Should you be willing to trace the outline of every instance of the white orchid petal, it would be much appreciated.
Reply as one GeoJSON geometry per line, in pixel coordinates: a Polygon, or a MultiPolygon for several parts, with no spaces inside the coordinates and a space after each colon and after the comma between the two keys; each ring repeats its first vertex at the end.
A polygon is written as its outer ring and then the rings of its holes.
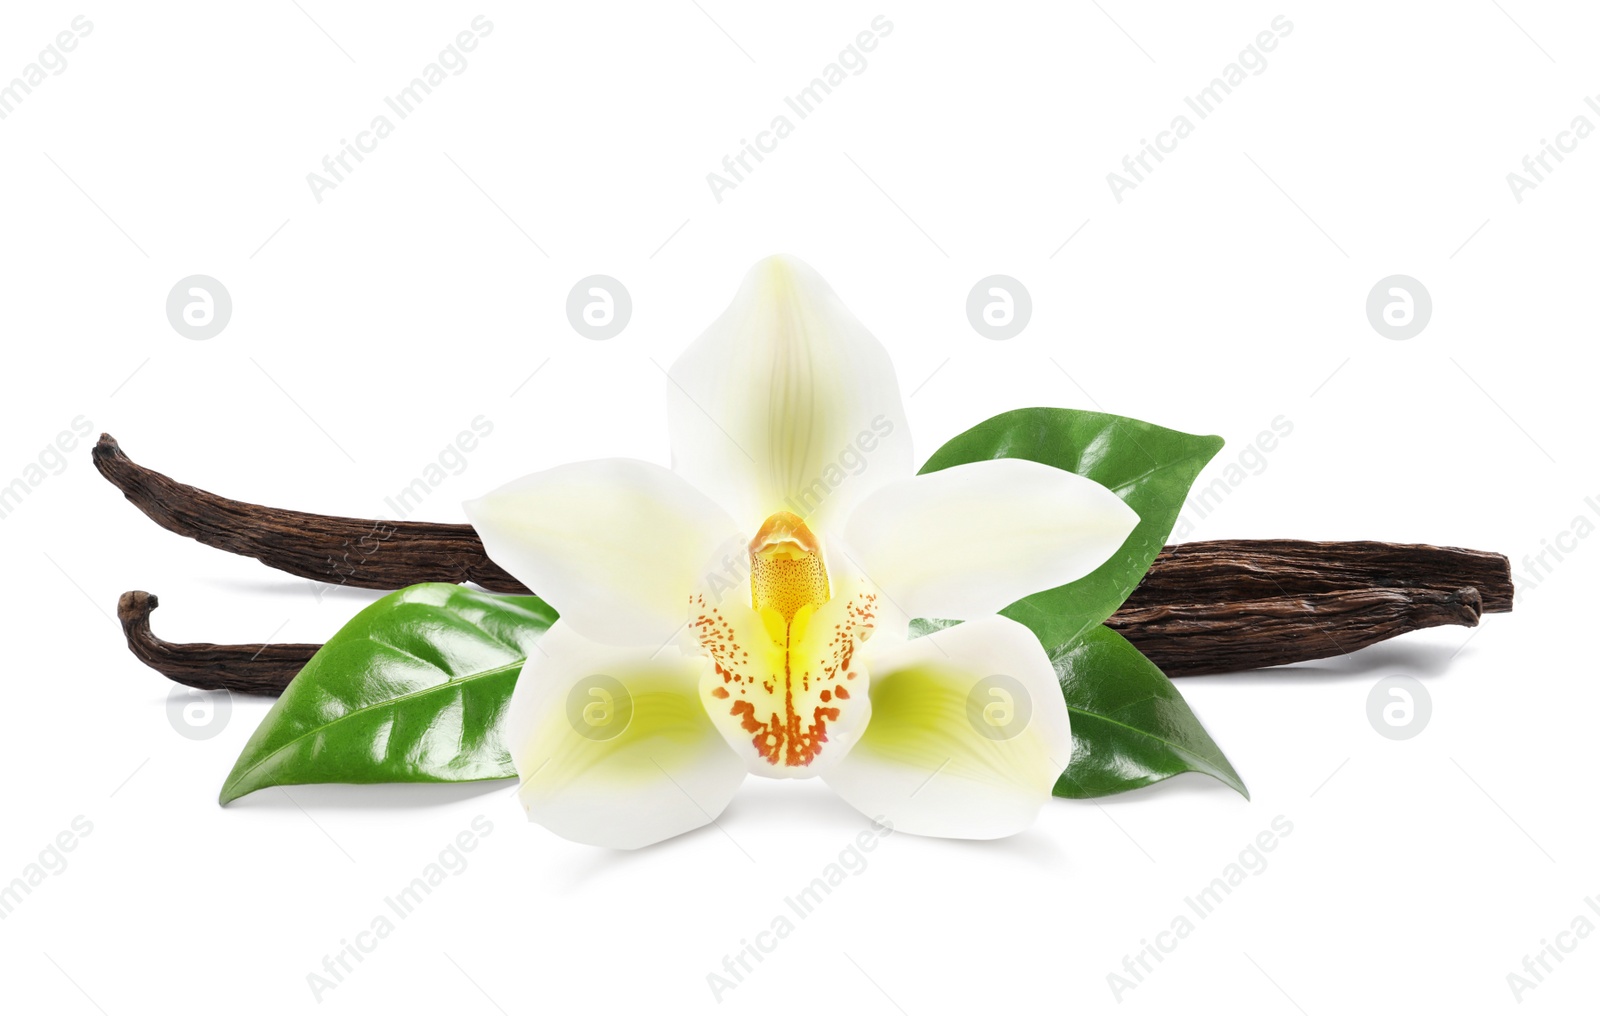
{"type": "Polygon", "coordinates": [[[815,525],[840,517],[872,487],[913,473],[911,440],[893,367],[887,353],[814,270],[792,257],[771,257],[755,265],[729,307],[679,358],[670,371],[669,419],[674,469],[725,505],[749,532],[774,511],[788,510],[815,525]]]}
{"type": "Polygon", "coordinates": [[[993,615],[907,642],[885,646],[876,638],[866,646],[874,712],[866,730],[846,757],[821,774],[823,779],[850,804],[868,816],[884,816],[897,832],[985,840],[1014,834],[1031,825],[1072,755],[1069,715],[1052,666],[1034,635],[1024,625],[993,615]]]}
{"type": "Polygon", "coordinates": [[[660,646],[686,624],[689,595],[712,553],[738,530],[715,502],[664,467],[640,461],[611,459],[569,464],[526,476],[465,505],[467,516],[482,539],[488,556],[556,608],[564,620],[586,637],[611,644],[660,646]]]}
{"type": "Polygon", "coordinates": [[[675,836],[712,822],[723,811],[746,774],[746,764],[717,731],[701,704],[698,686],[708,661],[670,646],[660,650],[614,648],[584,638],[560,620],[541,638],[519,677],[504,721],[507,740],[520,780],[519,797],[530,819],[571,841],[630,850],[675,836]]]}
{"type": "Polygon", "coordinates": [[[896,606],[911,617],[974,618],[993,614],[1020,598],[1082,578],[1113,556],[1138,523],[1138,515],[1105,486],[1073,473],[1024,459],[996,459],[970,463],[896,481],[876,490],[858,505],[845,524],[845,538],[862,569],[896,606]]]}

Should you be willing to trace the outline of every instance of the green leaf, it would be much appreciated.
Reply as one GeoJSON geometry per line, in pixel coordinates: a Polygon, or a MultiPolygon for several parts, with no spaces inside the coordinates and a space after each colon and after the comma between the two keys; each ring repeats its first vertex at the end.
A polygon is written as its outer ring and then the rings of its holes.
{"type": "Polygon", "coordinates": [[[922,637],[928,634],[949,628],[962,622],[958,620],[946,619],[913,618],[909,623],[908,630],[908,638],[914,639],[922,637]]]}
{"type": "Polygon", "coordinates": [[[1140,522],[1114,557],[1080,580],[1026,597],[1001,612],[1031,628],[1046,647],[1068,644],[1110,617],[1138,584],[1170,534],[1196,476],[1223,445],[1221,437],[1192,435],[1128,418],[1093,412],[1050,408],[1027,408],[1000,414],[951,439],[931,456],[919,472],[926,473],[975,461],[1007,457],[1032,460],[1089,477],[1112,490],[1139,515],[1140,522]]]}
{"type": "Polygon", "coordinates": [[[1145,786],[1187,771],[1208,774],[1249,798],[1246,786],[1168,678],[1121,635],[1103,625],[1088,632],[1074,644],[1058,648],[1051,655],[1070,712],[1074,745],[1071,761],[1053,789],[1056,797],[1087,798],[1109,795],[1145,786]]]}
{"type": "Polygon", "coordinates": [[[398,590],[363,609],[314,655],[284,692],[247,743],[219,795],[222,805],[265,787],[314,783],[442,782],[500,779],[516,775],[499,724],[523,663],[537,638],[556,620],[556,611],[534,596],[495,596],[452,584],[429,583],[398,590]]]}

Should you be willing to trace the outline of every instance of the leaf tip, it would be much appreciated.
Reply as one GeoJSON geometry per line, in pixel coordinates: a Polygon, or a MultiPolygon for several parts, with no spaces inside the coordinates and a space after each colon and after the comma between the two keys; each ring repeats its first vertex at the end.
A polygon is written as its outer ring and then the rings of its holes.
{"type": "Polygon", "coordinates": [[[218,794],[218,805],[223,807],[261,788],[257,786],[247,785],[242,778],[242,774],[237,769],[229,774],[218,794]]]}

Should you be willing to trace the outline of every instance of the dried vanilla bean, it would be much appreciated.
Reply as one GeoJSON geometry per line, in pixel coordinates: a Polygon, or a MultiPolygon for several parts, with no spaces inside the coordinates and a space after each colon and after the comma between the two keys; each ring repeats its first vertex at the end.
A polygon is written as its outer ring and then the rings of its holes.
{"type": "MultiPolygon", "coordinates": [[[[1476,625],[1483,612],[1510,611],[1514,592],[1508,560],[1501,554],[1456,548],[1368,541],[1326,542],[1275,539],[1205,541],[1164,547],[1128,601],[1107,621],[1173,677],[1245,670],[1343,655],[1406,632],[1444,624],[1476,625]]],[[[92,451],[96,467],[141,511],[168,530],[308,579],[374,589],[394,589],[424,581],[473,582],[495,593],[529,592],[488,558],[470,525],[357,519],[286,510],[228,499],[177,481],[131,461],[107,433],[92,451]]],[[[159,639],[150,631],[149,614],[158,601],[151,593],[129,592],[119,601],[119,614],[131,652],[148,665],[176,681],[196,687],[278,695],[319,646],[176,644],[159,639]]]]}
{"type": "Polygon", "coordinates": [[[1373,588],[1223,602],[1135,606],[1124,605],[1107,622],[1172,677],[1243,671],[1344,655],[1401,634],[1438,625],[1477,626],[1484,608],[1478,589],[1469,587],[1447,592],[1430,589],[1373,588]]]}
{"type": "MultiPolygon", "coordinates": [[[[1343,655],[1407,632],[1445,624],[1476,626],[1481,614],[1481,598],[1473,588],[1448,592],[1420,589],[1369,589],[1219,603],[1122,608],[1107,622],[1172,677],[1241,671],[1343,655]]],[[[148,617],[158,598],[145,592],[124,592],[118,610],[130,650],[144,663],[177,682],[195,687],[277,696],[319,647],[314,644],[225,645],[168,643],[154,636],[148,617]]]]}
{"type": "Polygon", "coordinates": [[[513,593],[528,591],[486,557],[479,537],[469,525],[350,518],[279,509],[225,498],[176,480],[129,460],[112,435],[103,434],[91,453],[97,469],[149,518],[170,531],[218,549],[258,559],[269,566],[294,575],[331,584],[390,590],[425,581],[473,582],[492,592],[513,593]]]}
{"type": "Polygon", "coordinates": [[[1512,608],[1513,584],[1508,558],[1497,553],[1450,547],[1368,541],[1324,542],[1283,539],[1203,541],[1165,546],[1126,603],[1130,606],[1155,606],[1175,602],[1219,602],[1377,588],[1427,589],[1448,593],[1473,586],[1481,595],[1483,613],[1509,612],[1512,608]]]}
{"type": "MultiPolygon", "coordinates": [[[[172,479],[128,459],[110,434],[103,434],[92,452],[96,466],[138,508],[164,528],[216,548],[251,557],[290,574],[331,583],[388,590],[426,581],[473,582],[494,593],[525,593],[529,591],[486,557],[480,540],[469,525],[346,518],[261,506],[228,499],[172,479]]],[[[1207,541],[1165,546],[1127,602],[1129,606],[1222,602],[1380,588],[1425,589],[1448,593],[1471,586],[1479,590],[1485,612],[1510,611],[1513,593],[1509,561],[1501,554],[1456,548],[1363,541],[1335,543],[1276,539],[1207,541]]]]}
{"type": "Polygon", "coordinates": [[[316,644],[280,644],[220,645],[208,643],[170,643],[155,636],[150,629],[149,615],[160,604],[156,595],[142,591],[129,591],[120,596],[117,611],[129,649],[139,660],[174,681],[195,688],[272,696],[279,695],[320,646],[316,644]]]}

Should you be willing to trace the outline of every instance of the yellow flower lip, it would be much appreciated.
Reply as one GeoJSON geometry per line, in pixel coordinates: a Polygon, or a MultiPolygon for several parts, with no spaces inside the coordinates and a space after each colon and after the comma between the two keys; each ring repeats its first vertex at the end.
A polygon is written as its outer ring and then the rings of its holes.
{"type": "Polygon", "coordinates": [[[702,702],[732,743],[749,746],[752,770],[768,776],[814,776],[813,764],[830,744],[830,757],[842,756],[871,715],[863,671],[855,661],[857,647],[871,637],[876,614],[876,597],[843,562],[836,581],[830,580],[820,541],[800,516],[782,510],[768,517],[748,544],[751,597],[749,604],[722,601],[706,589],[691,595],[691,630],[713,664],[701,681],[702,702]]]}

